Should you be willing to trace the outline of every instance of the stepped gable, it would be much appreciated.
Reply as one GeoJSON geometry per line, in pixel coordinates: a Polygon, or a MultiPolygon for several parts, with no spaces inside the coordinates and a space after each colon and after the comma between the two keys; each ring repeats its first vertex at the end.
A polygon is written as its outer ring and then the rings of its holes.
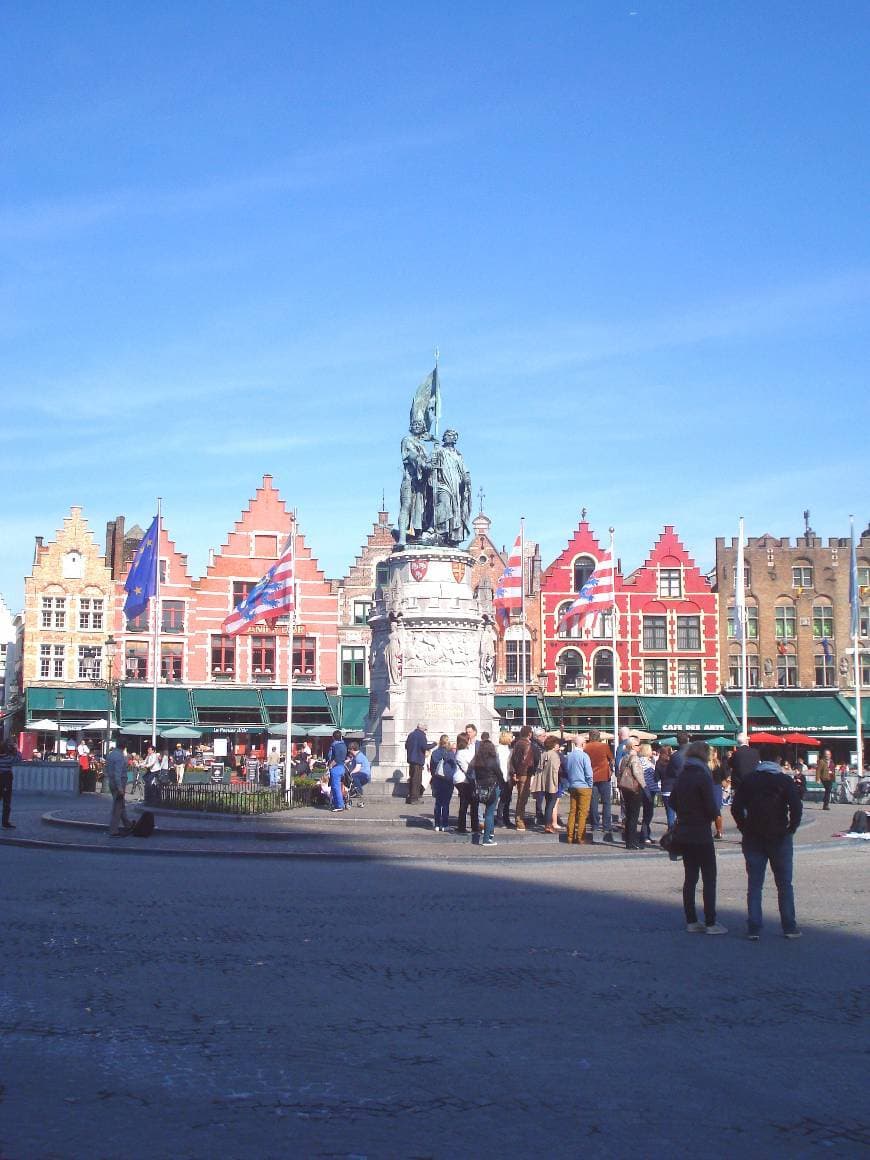
{"type": "Polygon", "coordinates": [[[601,545],[587,520],[582,517],[577,528],[566,546],[544,571],[541,581],[542,588],[563,592],[571,592],[573,581],[572,568],[573,562],[578,556],[587,555],[598,561],[607,549],[601,545]]]}
{"type": "Polygon", "coordinates": [[[344,578],[333,582],[333,585],[349,588],[373,588],[372,566],[390,554],[395,543],[390,524],[389,513],[383,509],[378,512],[378,521],[374,523],[365,543],[344,578]]]}
{"type": "Polygon", "coordinates": [[[657,593],[657,573],[659,568],[664,567],[681,568],[684,576],[684,591],[695,592],[701,589],[711,590],[710,580],[700,570],[672,526],[667,524],[657,538],[644,563],[623,580],[623,586],[631,588],[639,592],[646,591],[657,593]]]}
{"type": "MultiPolygon", "coordinates": [[[[252,558],[251,534],[283,535],[285,541],[292,528],[292,517],[283,499],[273,484],[273,477],[269,474],[264,474],[261,484],[245,507],[222,545],[209,563],[205,575],[226,574],[226,569],[217,566],[217,560],[231,558],[241,561],[252,558]]],[[[278,546],[279,554],[285,545],[282,541],[278,546]]]]}
{"type": "Polygon", "coordinates": [[[482,511],[472,520],[473,537],[468,549],[474,560],[471,580],[472,590],[476,593],[481,586],[494,591],[507,565],[507,554],[497,548],[490,535],[491,521],[482,511]]]}

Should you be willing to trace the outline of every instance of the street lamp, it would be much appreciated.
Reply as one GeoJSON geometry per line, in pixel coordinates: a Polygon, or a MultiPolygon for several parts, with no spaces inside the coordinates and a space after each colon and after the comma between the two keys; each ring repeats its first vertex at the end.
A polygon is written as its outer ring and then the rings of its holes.
{"type": "Polygon", "coordinates": [[[107,709],[105,743],[105,756],[108,756],[112,738],[112,717],[115,693],[121,683],[113,678],[114,656],[116,645],[115,638],[110,634],[105,640],[104,644],[107,678],[95,678],[92,674],[96,671],[98,652],[96,648],[85,649],[85,671],[92,684],[99,688],[105,688],[107,693],[107,709]]]}
{"type": "Polygon", "coordinates": [[[567,664],[561,656],[556,663],[556,670],[558,681],[560,701],[560,740],[564,741],[564,684],[567,673],[567,664]]]}
{"type": "Polygon", "coordinates": [[[56,759],[60,760],[60,743],[61,725],[60,714],[64,707],[65,700],[65,696],[63,692],[58,692],[55,697],[57,718],[57,732],[56,759]]]}

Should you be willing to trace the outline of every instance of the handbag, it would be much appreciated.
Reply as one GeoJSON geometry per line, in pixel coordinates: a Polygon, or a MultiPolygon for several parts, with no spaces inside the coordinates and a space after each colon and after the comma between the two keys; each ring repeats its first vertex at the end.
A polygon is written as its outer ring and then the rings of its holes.
{"type": "Polygon", "coordinates": [[[467,779],[466,774],[458,765],[453,776],[453,785],[459,785],[465,783],[467,779]]]}
{"type": "Polygon", "coordinates": [[[489,806],[495,799],[498,787],[495,783],[482,789],[478,784],[477,793],[479,803],[484,806],[489,806]]]}
{"type": "Polygon", "coordinates": [[[640,787],[632,767],[631,758],[625,757],[621,763],[618,781],[618,785],[620,789],[632,792],[637,792],[640,787]]]}
{"type": "Polygon", "coordinates": [[[435,776],[445,776],[444,765],[444,760],[442,756],[437,764],[435,771],[435,776]]]}

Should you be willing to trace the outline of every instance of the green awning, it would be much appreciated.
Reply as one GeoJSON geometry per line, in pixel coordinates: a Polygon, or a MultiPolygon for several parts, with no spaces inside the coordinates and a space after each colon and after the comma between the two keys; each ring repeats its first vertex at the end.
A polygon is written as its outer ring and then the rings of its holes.
{"type": "MultiPolygon", "coordinates": [[[[293,718],[295,722],[311,725],[331,725],[334,729],[338,724],[338,715],[337,706],[324,689],[293,686],[293,718]]],[[[273,687],[260,690],[268,723],[286,722],[287,688],[273,687]]]]}
{"type": "MultiPolygon", "coordinates": [[[[557,695],[548,695],[546,702],[553,727],[558,728],[564,717],[565,728],[571,731],[583,731],[593,728],[613,730],[613,694],[579,695],[566,694],[562,699],[557,695]]],[[[635,727],[645,727],[645,720],[635,695],[626,694],[619,697],[620,724],[635,727]]]]}
{"type": "Polygon", "coordinates": [[[341,700],[340,729],[358,732],[362,730],[369,711],[369,694],[367,690],[363,692],[345,693],[341,700]]]}
{"type": "Polygon", "coordinates": [[[219,728],[223,727],[261,729],[268,723],[264,717],[259,690],[221,687],[191,689],[195,719],[193,723],[199,726],[219,728]]]}
{"type": "Polygon", "coordinates": [[[649,730],[658,733],[672,733],[676,731],[683,731],[694,734],[707,732],[717,734],[736,730],[738,724],[722,697],[712,695],[691,697],[667,697],[645,696],[639,699],[642,704],[649,730]]]}
{"type": "MultiPolygon", "coordinates": [[[[522,695],[501,695],[497,694],[494,699],[496,712],[502,720],[509,724],[522,724],[523,700],[522,695]]],[[[527,723],[549,729],[553,727],[552,718],[545,699],[529,693],[526,702],[527,723]]]]}
{"type": "MultiPolygon", "coordinates": [[[[862,692],[862,697],[861,699],[863,730],[870,730],[870,689],[866,692],[862,692]]],[[[849,706],[850,712],[851,730],[854,731],[856,719],[855,697],[844,697],[843,701],[849,706]]]]}
{"type": "MultiPolygon", "coordinates": [[[[189,691],[185,688],[158,687],[157,716],[159,725],[184,724],[192,724],[192,714],[189,691]]],[[[145,686],[123,687],[119,689],[120,699],[119,719],[121,725],[150,720],[152,715],[153,689],[145,686]]]]}
{"type": "Polygon", "coordinates": [[[28,720],[57,713],[56,697],[58,693],[63,693],[64,704],[60,714],[75,713],[93,713],[106,716],[108,704],[108,694],[105,689],[93,688],[67,688],[56,686],[48,687],[27,687],[26,692],[26,708],[28,720]]]}
{"type": "MultiPolygon", "coordinates": [[[[747,698],[747,711],[750,724],[757,727],[762,725],[767,729],[775,729],[778,725],[784,727],[787,731],[788,725],[786,718],[773,698],[768,696],[750,693],[747,698]]],[[[739,723],[742,711],[740,694],[733,694],[729,693],[724,698],[735,718],[739,723]]]]}
{"type": "Polygon", "coordinates": [[[855,729],[855,715],[844,699],[835,694],[809,694],[811,695],[777,696],[775,700],[786,719],[789,729],[807,733],[811,735],[819,733],[830,734],[847,734],[855,729]]]}

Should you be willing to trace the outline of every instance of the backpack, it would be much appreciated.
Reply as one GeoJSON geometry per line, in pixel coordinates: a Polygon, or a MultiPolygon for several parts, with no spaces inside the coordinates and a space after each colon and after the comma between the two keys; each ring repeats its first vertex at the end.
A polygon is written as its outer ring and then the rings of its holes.
{"type": "Polygon", "coordinates": [[[532,762],[528,772],[529,776],[536,773],[540,770],[541,766],[543,751],[543,747],[535,737],[530,738],[532,762]]]}
{"type": "Polygon", "coordinates": [[[149,837],[153,833],[155,826],[155,818],[153,812],[149,811],[143,811],[132,826],[131,832],[132,836],[139,837],[149,837]]]}
{"type": "Polygon", "coordinates": [[[765,839],[776,839],[784,837],[788,830],[786,793],[776,777],[766,773],[763,779],[756,780],[752,787],[752,794],[746,806],[745,830],[752,834],[765,839]]]}

